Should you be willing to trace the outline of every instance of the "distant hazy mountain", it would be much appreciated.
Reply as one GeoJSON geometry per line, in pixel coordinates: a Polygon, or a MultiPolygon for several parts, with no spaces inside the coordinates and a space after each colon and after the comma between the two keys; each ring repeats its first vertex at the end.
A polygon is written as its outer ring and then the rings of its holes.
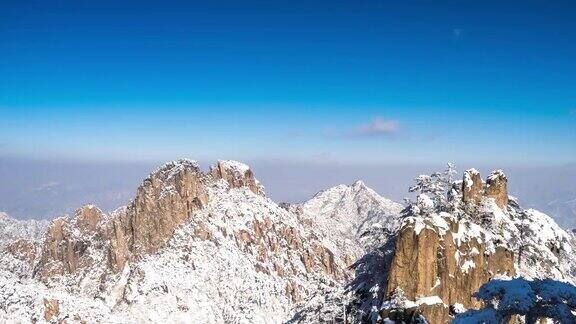
{"type": "MultiPolygon", "coordinates": [[[[42,161],[0,158],[0,210],[5,212],[16,218],[52,218],[66,213],[71,214],[79,206],[91,203],[97,205],[105,211],[111,211],[127,203],[135,194],[134,189],[155,163],[123,163],[117,162],[103,163],[42,161]]],[[[439,166],[357,165],[344,165],[326,162],[320,163],[298,163],[276,160],[274,161],[257,161],[250,163],[261,179],[268,187],[268,195],[276,201],[303,202],[320,190],[342,183],[351,183],[358,179],[362,179],[378,193],[396,201],[400,201],[407,196],[406,189],[410,184],[415,174],[428,173],[439,166]]],[[[575,203],[576,196],[575,165],[552,167],[513,167],[503,168],[512,180],[509,185],[510,194],[520,197],[522,205],[540,210],[551,216],[564,228],[576,228],[575,203]]],[[[484,173],[493,168],[478,168],[484,173]]],[[[466,166],[457,166],[460,170],[466,166]]]]}

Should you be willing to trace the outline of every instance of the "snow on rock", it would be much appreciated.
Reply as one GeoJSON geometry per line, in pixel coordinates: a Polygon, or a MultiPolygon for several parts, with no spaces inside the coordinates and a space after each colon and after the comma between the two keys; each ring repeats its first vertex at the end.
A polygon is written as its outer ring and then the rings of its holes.
{"type": "Polygon", "coordinates": [[[264,188],[255,177],[251,169],[246,165],[240,162],[231,160],[218,160],[217,164],[210,167],[210,174],[216,179],[222,179],[228,183],[231,188],[238,188],[247,187],[253,192],[260,195],[265,195],[264,188]]]}
{"type": "Polygon", "coordinates": [[[344,254],[349,256],[348,260],[350,265],[365,253],[368,247],[376,243],[371,240],[375,237],[368,233],[394,233],[400,224],[399,216],[403,206],[379,195],[361,181],[357,181],[351,185],[339,185],[322,191],[303,204],[289,206],[291,210],[299,215],[300,221],[310,224],[325,243],[344,254]]]}
{"type": "MultiPolygon", "coordinates": [[[[522,276],[528,278],[551,278],[574,283],[576,279],[576,259],[573,254],[576,243],[573,235],[563,231],[548,215],[529,209],[522,209],[517,200],[507,195],[507,178],[501,170],[493,171],[484,183],[477,170],[471,169],[464,173],[463,180],[447,185],[441,173],[416,178],[416,184],[409,190],[420,192],[416,200],[404,209],[399,230],[386,241],[363,257],[356,265],[356,278],[351,285],[352,298],[351,317],[353,322],[389,320],[385,316],[398,316],[398,312],[387,303],[398,289],[402,289],[409,300],[437,296],[446,304],[463,308],[477,308],[482,306],[471,296],[481,285],[497,275],[512,276],[522,276]],[[374,287],[386,287],[379,289],[377,294],[372,293],[374,287]],[[447,189],[443,192],[437,192],[440,187],[447,189]],[[429,203],[427,197],[434,201],[433,205],[429,203]]],[[[418,305],[418,311],[431,322],[444,322],[450,320],[449,311],[441,308],[418,305]]],[[[407,316],[413,312],[400,311],[407,316]]],[[[493,315],[486,312],[487,318],[493,315]]]]}
{"type": "Polygon", "coordinates": [[[428,296],[424,297],[417,297],[415,304],[419,306],[420,305],[432,305],[441,304],[445,305],[441,298],[438,296],[428,296]]]}
{"type": "MultiPolygon", "coordinates": [[[[338,254],[343,255],[347,265],[351,265],[361,261],[357,259],[384,243],[397,231],[401,223],[400,214],[403,206],[380,196],[361,181],[357,181],[351,185],[339,185],[320,192],[307,202],[295,205],[283,205],[286,209],[298,215],[298,221],[310,229],[329,247],[338,254]]],[[[295,316],[291,319],[290,323],[342,322],[349,317],[344,311],[350,302],[351,292],[343,286],[325,287],[308,300],[297,307],[295,316]]],[[[374,286],[368,294],[373,295],[381,294],[383,290],[378,287],[374,286]]]]}
{"type": "Polygon", "coordinates": [[[462,184],[462,202],[469,204],[475,204],[479,203],[482,199],[483,191],[483,182],[479,172],[475,169],[469,169],[464,172],[462,184]]]}
{"type": "Polygon", "coordinates": [[[464,184],[466,188],[471,188],[474,184],[473,178],[478,175],[479,176],[480,175],[479,171],[474,168],[473,168],[466,170],[464,173],[464,184]]]}
{"type": "Polygon", "coordinates": [[[282,322],[297,318],[315,322],[321,319],[332,319],[343,315],[341,306],[345,303],[344,284],[354,274],[348,268],[364,251],[362,236],[364,232],[396,227],[401,206],[379,196],[361,182],[329,189],[298,207],[302,212],[297,213],[281,207],[263,195],[263,188],[246,165],[231,161],[220,161],[206,174],[201,172],[197,163],[190,160],[178,160],[161,166],[142,182],[135,199],[127,206],[105,215],[92,204],[79,209],[74,216],[61,218],[44,225],[37,235],[30,235],[29,226],[1,217],[0,221],[12,225],[2,227],[2,238],[9,243],[20,237],[38,237],[37,254],[30,260],[19,258],[17,252],[6,250],[0,253],[0,322],[8,319],[22,322],[71,319],[75,321],[120,323],[174,322],[231,323],[259,323],[282,322]],[[318,311],[298,317],[294,314],[308,305],[318,311]]]}
{"type": "Polygon", "coordinates": [[[8,215],[6,213],[0,212],[0,247],[6,243],[19,239],[36,240],[40,239],[43,235],[47,227],[48,221],[44,220],[17,220],[12,218],[8,215]]]}
{"type": "Polygon", "coordinates": [[[243,175],[244,174],[249,170],[250,170],[249,166],[243,163],[237,161],[231,160],[218,160],[218,163],[222,165],[225,168],[232,171],[233,172],[243,175]]]}
{"type": "Polygon", "coordinates": [[[508,194],[507,183],[508,179],[502,170],[496,170],[491,173],[488,177],[486,181],[485,196],[494,200],[498,207],[504,210],[508,204],[508,194]]]}
{"type": "MultiPolygon", "coordinates": [[[[81,208],[71,217],[60,218],[50,222],[16,221],[0,213],[0,322],[60,321],[64,320],[117,323],[181,322],[222,323],[293,323],[389,321],[397,316],[447,322],[452,316],[480,306],[471,296],[483,283],[499,275],[558,279],[572,284],[576,281],[575,235],[564,231],[547,215],[531,209],[525,210],[506,191],[507,179],[501,171],[494,171],[484,183],[475,169],[468,170],[460,181],[451,181],[451,172],[418,177],[414,191],[419,191],[415,202],[406,207],[380,196],[361,181],[324,190],[303,204],[279,205],[265,197],[263,189],[249,167],[239,162],[221,160],[205,174],[194,160],[177,160],[160,167],[144,180],[132,202],[107,215],[91,205],[81,208]]],[[[487,319],[498,315],[490,310],[481,310],[477,315],[487,319]]]]}
{"type": "Polygon", "coordinates": [[[576,286],[567,283],[549,279],[541,280],[528,280],[520,278],[512,279],[495,279],[483,285],[475,294],[476,298],[485,302],[486,308],[479,310],[471,310],[458,315],[453,323],[501,323],[512,315],[523,315],[526,323],[532,323],[541,322],[537,319],[551,319],[559,323],[576,323],[576,286]]]}
{"type": "Polygon", "coordinates": [[[453,312],[456,314],[458,314],[466,312],[467,310],[464,306],[464,305],[460,303],[456,303],[452,305],[453,312]]]}

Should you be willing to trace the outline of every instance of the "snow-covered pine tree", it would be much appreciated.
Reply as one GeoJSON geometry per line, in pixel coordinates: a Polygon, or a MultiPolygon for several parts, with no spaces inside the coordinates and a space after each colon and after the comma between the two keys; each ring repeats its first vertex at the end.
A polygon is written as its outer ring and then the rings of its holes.
{"type": "Polygon", "coordinates": [[[470,310],[457,316],[453,322],[454,324],[474,323],[497,324],[506,322],[513,316],[518,315],[525,316],[525,323],[530,324],[537,323],[539,319],[546,318],[553,319],[555,323],[576,324],[576,287],[568,283],[547,279],[526,280],[522,277],[509,280],[498,279],[492,280],[480,287],[474,297],[483,301],[487,306],[480,310],[470,310]]]}
{"type": "Polygon", "coordinates": [[[446,206],[447,198],[447,193],[453,182],[453,177],[457,172],[455,169],[454,164],[449,162],[446,166],[445,170],[440,172],[435,172],[429,175],[420,175],[414,179],[415,184],[409,188],[409,192],[419,193],[419,195],[424,194],[432,199],[436,207],[441,207],[446,206]]]}

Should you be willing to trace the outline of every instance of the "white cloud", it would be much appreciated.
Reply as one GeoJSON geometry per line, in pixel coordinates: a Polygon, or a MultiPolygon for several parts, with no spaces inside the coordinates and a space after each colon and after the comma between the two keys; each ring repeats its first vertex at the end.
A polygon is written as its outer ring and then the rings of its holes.
{"type": "Polygon", "coordinates": [[[385,119],[381,117],[376,117],[366,124],[361,125],[354,130],[353,134],[361,136],[389,136],[397,134],[400,128],[398,120],[385,119]]]}

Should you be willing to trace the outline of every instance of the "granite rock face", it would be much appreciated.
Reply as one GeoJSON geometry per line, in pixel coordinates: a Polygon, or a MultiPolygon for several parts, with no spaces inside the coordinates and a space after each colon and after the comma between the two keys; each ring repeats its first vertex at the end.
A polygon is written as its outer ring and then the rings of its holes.
{"type": "Polygon", "coordinates": [[[89,248],[101,245],[101,233],[97,225],[103,219],[103,213],[98,209],[91,205],[87,205],[77,210],[73,218],[62,217],[54,220],[49,225],[46,233],[41,255],[40,260],[36,267],[36,272],[41,278],[45,280],[56,275],[61,275],[74,272],[79,269],[91,266],[95,261],[89,252],[89,248]]]}
{"type": "MultiPolygon", "coordinates": [[[[548,216],[532,209],[523,209],[516,199],[509,198],[507,191],[507,179],[502,171],[495,171],[483,182],[479,172],[474,169],[465,171],[462,181],[448,181],[440,175],[421,189],[417,197],[404,208],[400,218],[401,226],[355,264],[356,274],[348,289],[354,292],[348,315],[352,322],[393,321],[410,323],[425,320],[430,323],[449,323],[457,313],[472,309],[481,309],[484,305],[472,296],[484,284],[495,278],[510,278],[518,275],[533,278],[553,278],[576,282],[576,261],[573,257],[574,245],[573,236],[565,232],[548,216]],[[438,187],[447,188],[443,191],[436,191],[438,187]]],[[[510,318],[510,323],[516,322],[518,318],[510,318]]]]}
{"type": "Polygon", "coordinates": [[[475,169],[469,169],[464,172],[462,184],[462,199],[464,203],[471,204],[476,204],[480,203],[483,195],[483,183],[479,172],[475,169]]]}
{"type": "Polygon", "coordinates": [[[502,209],[506,207],[508,203],[508,199],[507,178],[502,170],[496,170],[491,173],[487,179],[486,183],[485,194],[487,198],[493,198],[498,206],[502,209]]]}
{"type": "Polygon", "coordinates": [[[12,255],[16,258],[20,260],[25,261],[28,265],[32,266],[37,256],[37,246],[32,242],[28,240],[23,239],[19,239],[9,243],[4,247],[4,250],[12,255]]]}
{"type": "Polygon", "coordinates": [[[218,160],[217,164],[211,167],[209,172],[212,177],[216,179],[224,179],[229,185],[232,188],[248,187],[253,192],[260,195],[264,195],[264,189],[263,187],[254,176],[252,170],[246,165],[236,161],[222,160],[218,160]]]}
{"type": "Polygon", "coordinates": [[[494,199],[496,205],[502,209],[505,209],[508,204],[507,178],[502,170],[498,170],[491,172],[485,183],[482,180],[479,172],[474,169],[468,169],[464,174],[462,184],[462,201],[469,205],[479,205],[484,199],[489,198],[494,199]]]}
{"type": "Polygon", "coordinates": [[[65,217],[54,220],[48,228],[41,260],[38,266],[38,272],[41,277],[45,278],[57,275],[74,273],[78,268],[89,266],[96,260],[86,253],[90,247],[107,251],[109,267],[115,272],[121,272],[126,262],[158,251],[170,239],[175,229],[189,219],[193,212],[202,208],[208,203],[208,197],[204,187],[206,179],[196,163],[187,159],[167,164],[151,174],[138,189],[135,199],[125,208],[107,218],[98,208],[91,205],[80,208],[71,219],[65,217]]]}
{"type": "Polygon", "coordinates": [[[196,163],[185,159],[165,165],[151,174],[142,184],[137,191],[136,197],[123,214],[119,215],[118,219],[113,220],[110,231],[111,249],[110,253],[111,257],[112,267],[118,271],[122,269],[127,259],[136,258],[156,252],[163,247],[172,236],[176,228],[187,221],[195,211],[203,208],[208,203],[208,196],[205,189],[206,178],[196,163]]]}
{"type": "MultiPolygon", "coordinates": [[[[285,321],[295,305],[304,301],[319,289],[334,290],[352,277],[353,273],[348,266],[354,261],[349,251],[338,248],[344,239],[332,236],[315,222],[301,222],[300,216],[279,206],[265,196],[264,190],[248,166],[234,161],[220,161],[207,172],[203,172],[195,161],[180,160],[168,163],[151,173],[137,189],[134,199],[125,206],[106,214],[93,205],[83,206],[72,215],[55,219],[48,224],[44,233],[37,241],[10,238],[0,251],[0,261],[9,260],[0,270],[0,322],[7,316],[16,316],[25,320],[46,318],[47,322],[70,318],[98,322],[121,322],[120,318],[144,316],[142,309],[154,307],[174,320],[196,306],[194,312],[211,312],[218,323],[239,318],[251,318],[259,310],[273,316],[265,321],[285,321]],[[17,273],[8,275],[20,286],[23,313],[3,313],[3,308],[11,302],[11,291],[4,293],[3,277],[13,269],[18,269],[17,273]],[[214,300],[210,310],[186,297],[205,295],[214,300]],[[225,294],[223,289],[231,289],[235,294],[225,294]],[[76,297],[80,298],[79,307],[75,307],[76,297]],[[167,302],[151,307],[159,300],[167,302]],[[236,306],[222,308],[226,303],[236,306]],[[171,305],[177,309],[165,309],[171,305]]],[[[377,205],[382,202],[376,198],[373,203],[377,205]]],[[[331,215],[319,215],[318,220],[331,215]]],[[[366,210],[366,217],[373,215],[366,210]]],[[[200,322],[206,318],[197,317],[200,322]]]]}
{"type": "Polygon", "coordinates": [[[59,302],[58,300],[54,299],[47,299],[45,298],[43,302],[44,302],[44,318],[47,322],[51,322],[54,319],[58,317],[60,311],[59,302]]]}
{"type": "Polygon", "coordinates": [[[430,323],[450,323],[450,306],[460,304],[467,308],[479,308],[482,304],[473,298],[472,294],[482,285],[497,275],[513,276],[515,273],[513,252],[499,246],[492,253],[488,253],[481,237],[458,244],[453,233],[458,233],[462,224],[453,222],[449,224],[452,231],[443,232],[438,228],[424,228],[419,232],[415,231],[414,225],[409,225],[402,228],[396,238],[396,246],[387,282],[386,294],[389,298],[397,289],[401,289],[409,300],[414,300],[431,296],[437,296],[444,304],[419,304],[418,309],[430,323]]]}

